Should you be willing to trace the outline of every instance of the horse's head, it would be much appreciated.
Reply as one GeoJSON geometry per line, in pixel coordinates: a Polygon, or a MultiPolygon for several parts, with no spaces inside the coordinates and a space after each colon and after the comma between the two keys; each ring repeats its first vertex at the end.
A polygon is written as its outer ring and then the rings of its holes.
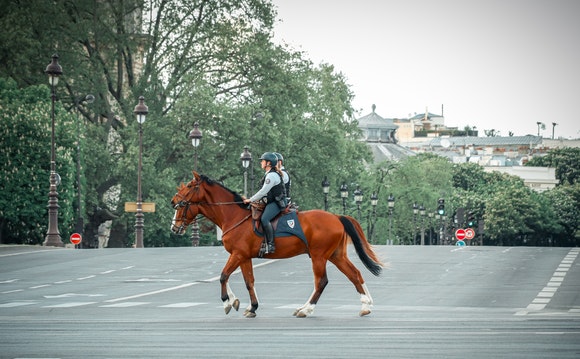
{"type": "Polygon", "coordinates": [[[234,212],[237,205],[244,213],[241,215],[245,215],[249,210],[243,202],[243,198],[238,194],[209,178],[194,171],[194,179],[185,185],[181,184],[171,202],[175,212],[171,228],[172,232],[179,234],[183,234],[188,226],[196,217],[200,213],[206,218],[219,226],[227,219],[236,218],[234,212]],[[227,212],[225,216],[223,212],[227,212]],[[219,209],[226,208],[227,210],[219,209]]]}
{"type": "Polygon", "coordinates": [[[182,183],[177,192],[172,199],[171,204],[175,211],[171,228],[172,232],[180,235],[184,234],[187,227],[196,217],[198,214],[198,206],[196,205],[199,201],[198,197],[199,197],[200,186],[202,179],[195,171],[194,173],[194,178],[189,183],[185,185],[182,183]]]}

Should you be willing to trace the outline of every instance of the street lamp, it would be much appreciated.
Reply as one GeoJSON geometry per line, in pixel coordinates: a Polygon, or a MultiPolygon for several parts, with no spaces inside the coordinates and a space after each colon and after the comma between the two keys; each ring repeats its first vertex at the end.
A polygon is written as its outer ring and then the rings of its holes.
{"type": "Polygon", "coordinates": [[[428,214],[429,235],[429,245],[433,245],[432,239],[433,225],[433,221],[434,213],[430,211],[428,214]]]}
{"type": "Polygon", "coordinates": [[[241,162],[244,169],[244,196],[247,196],[247,175],[248,177],[247,171],[251,163],[252,159],[251,153],[249,152],[249,148],[248,146],[244,146],[244,150],[240,157],[241,162]]]}
{"type": "Polygon", "coordinates": [[[328,211],[328,196],[330,187],[330,183],[328,181],[326,176],[325,175],[324,179],[321,184],[322,186],[324,197],[324,207],[325,211],[328,211]]]}
{"type": "Polygon", "coordinates": [[[340,194],[342,199],[343,207],[343,215],[346,214],[346,200],[348,197],[348,188],[346,184],[347,183],[343,183],[340,188],[340,194]]]}
{"type": "Polygon", "coordinates": [[[425,209],[423,205],[422,204],[419,208],[419,212],[421,217],[421,224],[420,228],[421,232],[420,239],[420,245],[424,246],[424,224],[425,212],[426,214],[425,209]]]}
{"type": "Polygon", "coordinates": [[[142,206],[142,188],[141,184],[142,170],[142,156],[143,148],[142,144],[143,134],[142,126],[146,119],[148,112],[148,106],[144,102],[144,96],[139,96],[139,102],[134,109],[134,113],[136,116],[139,127],[139,148],[138,171],[137,201],[136,204],[136,216],[135,229],[136,239],[135,248],[144,248],[143,236],[144,224],[144,216],[142,206]]]}
{"type": "Polygon", "coordinates": [[[58,83],[59,76],[63,73],[61,66],[58,63],[58,55],[55,53],[52,57],[52,61],[47,67],[45,71],[49,78],[49,82],[51,86],[51,98],[52,102],[51,119],[51,150],[50,173],[50,182],[48,208],[49,221],[47,234],[43,243],[44,246],[55,246],[60,247],[64,246],[60,234],[58,227],[58,208],[59,210],[57,189],[58,177],[56,170],[55,137],[55,110],[56,92],[55,88],[58,83]]]}
{"type": "MultiPolygon", "coordinates": [[[[193,130],[191,130],[188,136],[191,141],[194,148],[194,171],[197,171],[197,149],[200,143],[202,136],[202,134],[198,127],[199,127],[199,123],[195,121],[193,130]]],[[[193,247],[199,246],[200,235],[199,234],[199,227],[195,218],[192,222],[192,231],[191,242],[193,247]]]]}
{"type": "Polygon", "coordinates": [[[389,225],[389,241],[391,245],[393,244],[392,237],[392,217],[394,209],[395,199],[391,192],[387,200],[388,205],[389,225]]]}
{"type": "Polygon", "coordinates": [[[363,193],[359,186],[358,185],[356,189],[354,192],[354,199],[357,206],[358,216],[359,222],[361,219],[361,213],[360,206],[362,202],[363,198],[363,193]]]}
{"type": "Polygon", "coordinates": [[[416,237],[417,227],[416,223],[418,211],[418,207],[416,203],[413,203],[412,210],[413,208],[413,227],[412,244],[414,245],[416,241],[416,237]]]}
{"type": "Polygon", "coordinates": [[[370,230],[369,239],[371,243],[373,243],[374,229],[375,224],[376,220],[376,207],[378,203],[378,196],[376,192],[373,192],[370,198],[371,202],[372,212],[372,214],[370,222],[370,230]]]}

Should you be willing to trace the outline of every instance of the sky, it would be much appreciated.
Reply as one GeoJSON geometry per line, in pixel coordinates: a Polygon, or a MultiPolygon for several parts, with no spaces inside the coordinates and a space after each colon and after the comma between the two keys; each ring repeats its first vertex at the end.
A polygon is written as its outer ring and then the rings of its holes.
{"type": "Polygon", "coordinates": [[[580,138],[580,1],[576,0],[272,0],[278,12],[278,22],[274,28],[274,41],[300,51],[315,64],[328,63],[345,76],[355,96],[353,103],[359,117],[370,114],[375,103],[377,114],[385,118],[405,118],[425,111],[444,116],[446,125],[452,127],[476,126],[480,136],[484,136],[484,130],[494,129],[506,137],[510,131],[515,135],[538,134],[538,122],[545,123],[545,130],[540,129],[540,135],[551,139],[553,122],[555,138],[580,138]]]}

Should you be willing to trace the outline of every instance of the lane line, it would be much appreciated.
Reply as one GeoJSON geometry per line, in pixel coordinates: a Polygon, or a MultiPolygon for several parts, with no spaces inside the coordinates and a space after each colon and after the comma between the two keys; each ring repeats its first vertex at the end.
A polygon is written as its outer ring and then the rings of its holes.
{"type": "Polygon", "coordinates": [[[155,291],[148,292],[134,295],[130,296],[112,299],[104,301],[104,302],[108,303],[112,303],[122,301],[138,298],[146,296],[153,295],[166,292],[180,289],[192,286],[200,283],[198,282],[189,282],[191,283],[186,283],[181,285],[167,288],[155,291]]]}
{"type": "Polygon", "coordinates": [[[572,248],[562,260],[553,274],[546,286],[543,288],[526,308],[525,310],[519,311],[514,315],[526,315],[531,311],[541,311],[549,304],[552,298],[553,298],[564,279],[570,268],[576,259],[580,250],[579,248],[572,248]]]}

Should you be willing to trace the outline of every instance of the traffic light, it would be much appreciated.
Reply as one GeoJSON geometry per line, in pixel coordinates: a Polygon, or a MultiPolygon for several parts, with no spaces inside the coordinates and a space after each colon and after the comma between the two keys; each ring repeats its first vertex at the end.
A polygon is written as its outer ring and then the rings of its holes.
{"type": "Polygon", "coordinates": [[[476,224],[475,212],[473,211],[469,211],[467,221],[468,227],[474,227],[476,224]]]}
{"type": "Polygon", "coordinates": [[[443,198],[439,198],[438,200],[438,204],[437,213],[442,216],[445,215],[444,199],[443,198]]]}

